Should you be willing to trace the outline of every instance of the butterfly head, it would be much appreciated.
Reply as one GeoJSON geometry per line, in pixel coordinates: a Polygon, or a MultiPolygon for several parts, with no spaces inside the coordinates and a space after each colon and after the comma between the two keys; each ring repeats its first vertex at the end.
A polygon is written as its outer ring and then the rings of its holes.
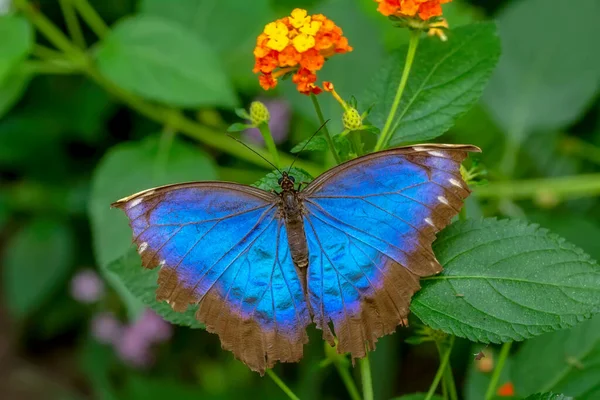
{"type": "Polygon", "coordinates": [[[281,178],[279,178],[278,183],[282,189],[283,191],[293,190],[295,181],[294,177],[289,175],[287,172],[283,172],[281,178]]]}

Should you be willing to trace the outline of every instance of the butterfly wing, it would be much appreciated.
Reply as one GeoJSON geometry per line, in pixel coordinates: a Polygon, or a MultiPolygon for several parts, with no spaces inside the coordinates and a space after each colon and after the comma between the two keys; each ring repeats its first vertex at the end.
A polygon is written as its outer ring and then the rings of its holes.
{"type": "Polygon", "coordinates": [[[195,317],[206,325],[206,329],[219,335],[223,348],[232,351],[236,357],[261,374],[278,360],[285,362],[299,361],[302,356],[302,347],[308,340],[305,330],[310,320],[301,284],[297,276],[288,247],[286,229],[279,215],[277,196],[259,189],[231,183],[215,182],[203,182],[167,186],[142,192],[113,203],[128,215],[144,268],[160,268],[158,282],[157,299],[167,301],[175,311],[185,311],[190,304],[200,304],[195,317]]]}
{"type": "Polygon", "coordinates": [[[301,193],[305,211],[305,227],[309,251],[308,291],[315,324],[324,331],[324,336],[333,345],[333,336],[327,324],[332,323],[339,342],[338,351],[351,353],[353,357],[364,357],[367,349],[374,349],[378,338],[395,330],[398,324],[406,324],[411,296],[420,288],[418,278],[439,273],[442,268],[433,253],[431,246],[437,232],[446,226],[459,211],[470,192],[460,173],[460,165],[470,151],[481,151],[473,146],[451,145],[420,145],[374,153],[337,166],[316,179],[301,193]]]}

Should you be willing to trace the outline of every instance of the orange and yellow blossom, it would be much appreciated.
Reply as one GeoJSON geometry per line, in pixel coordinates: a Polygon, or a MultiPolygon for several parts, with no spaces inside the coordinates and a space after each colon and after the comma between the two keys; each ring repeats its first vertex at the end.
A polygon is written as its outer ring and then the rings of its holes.
{"type": "Polygon", "coordinates": [[[414,17],[418,15],[419,18],[426,21],[433,17],[442,16],[442,9],[441,5],[453,1],[451,0],[374,0],[379,4],[378,11],[385,16],[410,17],[414,17]]]}
{"type": "Polygon", "coordinates": [[[309,16],[304,9],[294,9],[290,16],[277,20],[266,25],[262,33],[258,36],[256,46],[254,51],[255,61],[254,73],[259,73],[259,84],[266,90],[276,87],[278,82],[278,78],[289,73],[293,73],[292,80],[297,86],[298,90],[304,94],[317,94],[322,91],[316,84],[317,79],[316,72],[322,68],[327,58],[333,55],[352,51],[347,39],[340,28],[332,21],[320,14],[309,16]]]}

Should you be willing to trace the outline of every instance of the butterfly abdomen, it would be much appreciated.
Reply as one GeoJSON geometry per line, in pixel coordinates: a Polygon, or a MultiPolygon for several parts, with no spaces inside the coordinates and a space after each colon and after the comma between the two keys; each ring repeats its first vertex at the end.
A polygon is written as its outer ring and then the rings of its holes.
{"type": "Polygon", "coordinates": [[[308,266],[308,247],[304,227],[303,215],[301,206],[296,190],[284,190],[281,194],[283,215],[288,237],[288,242],[291,255],[304,290],[306,294],[306,269],[308,266]]]}

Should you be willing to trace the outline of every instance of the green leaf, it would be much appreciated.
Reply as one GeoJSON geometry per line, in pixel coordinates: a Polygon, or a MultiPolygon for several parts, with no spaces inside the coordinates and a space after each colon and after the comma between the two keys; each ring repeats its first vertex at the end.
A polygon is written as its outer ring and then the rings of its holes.
{"type": "Polygon", "coordinates": [[[197,306],[191,307],[184,313],[175,312],[166,302],[158,302],[156,299],[156,293],[159,268],[151,270],[142,267],[141,261],[137,252],[132,248],[127,254],[120,258],[109,264],[108,270],[115,274],[130,292],[164,319],[174,324],[182,325],[194,328],[203,328],[203,326],[195,317],[197,306]]]}
{"type": "Polygon", "coordinates": [[[31,74],[18,70],[13,73],[8,75],[4,82],[0,83],[0,119],[15,105],[24,93],[31,78],[31,74]]]}
{"type": "Polygon", "coordinates": [[[328,149],[328,145],[326,139],[321,135],[305,139],[292,148],[290,152],[295,154],[304,151],[325,151],[328,149]]]}
{"type": "Polygon", "coordinates": [[[497,69],[485,93],[484,100],[496,121],[505,131],[518,140],[522,140],[525,135],[534,131],[559,129],[576,120],[588,106],[597,92],[600,78],[600,54],[597,50],[597,17],[600,13],[600,3],[596,0],[581,0],[577,2],[577,18],[565,18],[564,2],[560,0],[524,0],[510,3],[497,18],[499,31],[502,41],[502,55],[497,69]]]}
{"type": "Polygon", "coordinates": [[[231,125],[230,125],[226,132],[238,132],[243,131],[247,129],[252,128],[252,125],[241,123],[235,123],[231,125]]]}
{"type": "Polygon", "coordinates": [[[237,103],[236,96],[217,56],[208,43],[195,36],[181,25],[155,17],[145,16],[137,16],[123,20],[117,24],[108,36],[100,43],[96,53],[96,59],[101,73],[120,86],[144,97],[171,105],[184,107],[217,106],[234,107],[237,103]]]}
{"type": "Polygon", "coordinates": [[[577,326],[571,330],[555,332],[528,341],[522,346],[514,357],[512,375],[516,392],[523,395],[535,393],[552,391],[575,397],[578,400],[594,400],[600,398],[600,381],[598,377],[598,367],[600,363],[600,316],[596,316],[591,320],[577,326]]]}
{"type": "Polygon", "coordinates": [[[529,396],[523,400],[571,400],[574,398],[560,394],[555,394],[551,392],[547,393],[539,393],[529,396]]]}
{"type": "Polygon", "coordinates": [[[141,0],[140,5],[140,11],[144,14],[163,18],[176,23],[190,31],[192,35],[210,44],[219,55],[226,69],[234,78],[247,86],[258,88],[257,78],[251,73],[254,63],[254,57],[252,51],[255,45],[256,38],[268,22],[272,21],[274,17],[269,0],[253,0],[249,8],[247,0],[178,0],[176,7],[170,2],[162,0],[141,0]]]}
{"type": "MultiPolygon", "coordinates": [[[[253,184],[252,186],[268,191],[274,190],[279,192],[280,186],[278,182],[281,177],[281,173],[278,171],[272,171],[258,181],[253,184]]],[[[314,179],[309,173],[302,169],[293,166],[289,172],[289,175],[295,179],[295,186],[297,190],[299,184],[303,184],[303,186],[307,186],[305,184],[310,182],[314,179]]]]}
{"type": "Polygon", "coordinates": [[[546,230],[519,220],[507,220],[483,219],[455,223],[441,233],[434,245],[434,251],[445,270],[438,276],[422,279],[423,288],[414,298],[411,309],[426,325],[473,341],[498,343],[526,339],[551,331],[570,327],[598,312],[600,308],[600,267],[581,250],[546,230]]]}
{"type": "Polygon", "coordinates": [[[130,295],[116,275],[106,270],[110,263],[124,256],[131,247],[132,233],[128,225],[126,216],[118,210],[109,208],[111,203],[121,198],[145,189],[171,183],[216,179],[216,170],[210,158],[196,148],[176,140],[171,147],[166,164],[164,160],[164,154],[159,154],[159,140],[155,136],[140,142],[123,143],[111,149],[101,161],[93,174],[91,195],[88,209],[91,221],[95,255],[97,262],[103,269],[105,276],[128,303],[132,316],[141,310],[141,304],[130,295]]]}
{"type": "Polygon", "coordinates": [[[13,314],[18,317],[24,317],[34,311],[54,293],[67,278],[73,262],[74,240],[70,227],[62,221],[42,218],[34,220],[23,227],[7,244],[6,252],[3,262],[3,285],[8,307],[13,314]]]}
{"type": "MultiPolygon", "coordinates": [[[[443,42],[435,37],[423,39],[417,51],[406,88],[391,127],[393,134],[388,145],[392,146],[408,142],[418,142],[432,139],[441,135],[447,130],[478,101],[497,63],[500,53],[500,43],[493,23],[480,23],[457,28],[448,32],[448,42],[443,42]]],[[[368,118],[377,126],[383,128],[393,103],[405,63],[408,46],[405,46],[390,56],[379,73],[375,74],[375,80],[368,94],[366,103],[377,103],[368,118]]]]}
{"type": "Polygon", "coordinates": [[[4,85],[7,78],[18,64],[25,60],[27,56],[33,47],[34,43],[34,35],[33,30],[29,22],[25,18],[12,14],[0,16],[0,37],[4,39],[0,41],[0,84],[4,85]]]}

